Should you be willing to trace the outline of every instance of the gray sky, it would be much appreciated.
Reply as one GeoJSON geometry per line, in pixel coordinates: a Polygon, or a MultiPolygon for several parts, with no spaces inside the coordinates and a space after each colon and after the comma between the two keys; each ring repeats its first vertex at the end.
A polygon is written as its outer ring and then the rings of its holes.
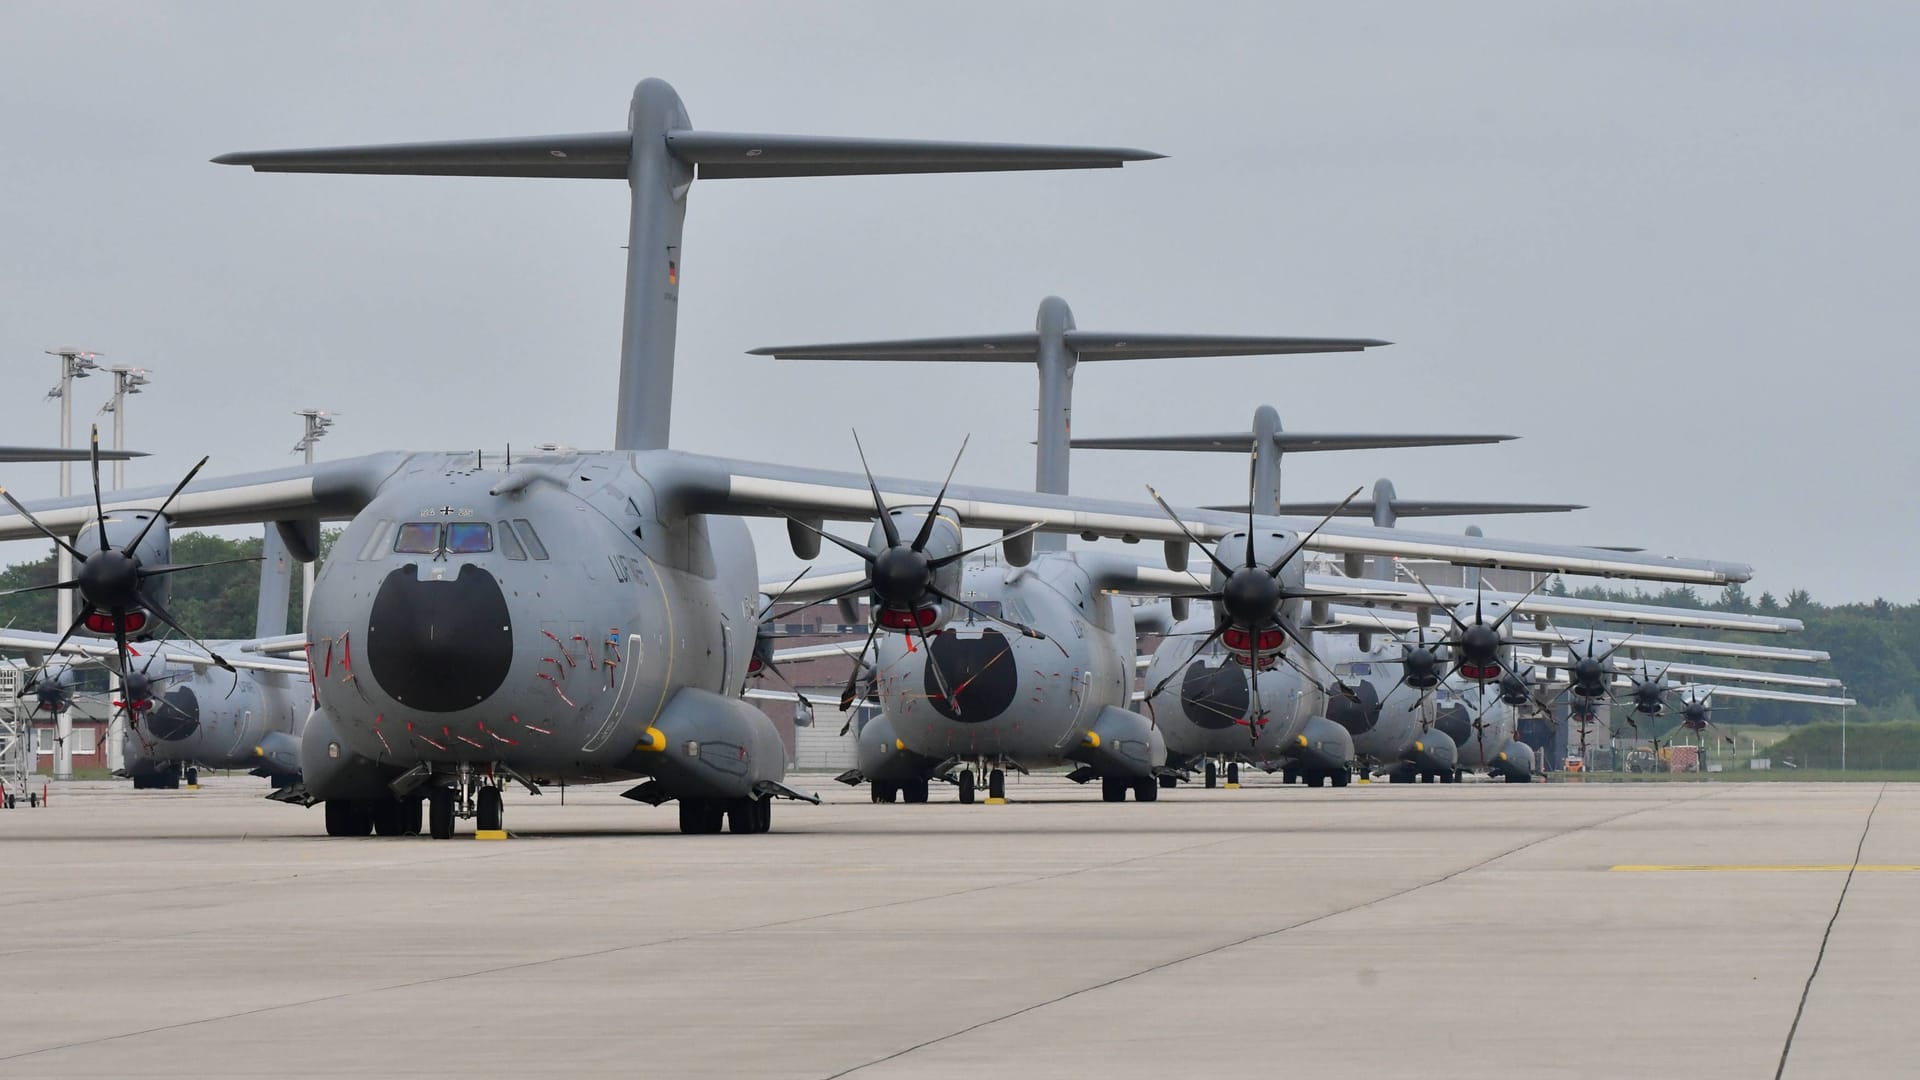
{"type": "MultiPolygon", "coordinates": [[[[302,405],[342,413],[325,456],[388,449],[611,442],[626,197],[618,182],[266,176],[205,163],[232,149],[618,129],[638,78],[673,81],[698,127],[720,130],[1078,142],[1151,147],[1170,160],[1095,173],[703,182],[691,194],[681,306],[674,442],[687,449],[851,468],[855,424],[884,472],[937,476],[970,430],[966,482],[1031,486],[1034,374],[1027,368],[796,364],[742,357],[753,345],[1028,328],[1043,294],[1066,296],[1086,329],[1376,335],[1399,343],[1367,355],[1086,364],[1077,379],[1077,434],[1241,429],[1264,400],[1296,430],[1507,430],[1527,437],[1505,447],[1318,455],[1289,462],[1286,494],[1325,499],[1387,474],[1405,497],[1573,498],[1595,508],[1563,518],[1487,520],[1492,535],[1613,544],[1754,563],[1757,588],[1808,587],[1822,600],[1920,598],[1913,365],[1914,279],[1920,8],[1901,3],[1121,4],[533,4],[117,5],[13,2],[0,9],[0,388],[18,400],[4,441],[53,441],[53,344],[74,343],[156,371],[130,413],[130,442],[156,455],[129,468],[129,483],[168,482],[203,452],[215,473],[290,464],[302,405]]],[[[1181,502],[1225,501],[1244,493],[1244,463],[1231,458],[1084,452],[1073,463],[1076,491],[1133,498],[1147,479],[1181,502]]],[[[9,466],[5,484],[27,498],[54,492],[54,466],[9,466]]],[[[77,419],[105,400],[105,378],[80,384],[77,419]]]]}

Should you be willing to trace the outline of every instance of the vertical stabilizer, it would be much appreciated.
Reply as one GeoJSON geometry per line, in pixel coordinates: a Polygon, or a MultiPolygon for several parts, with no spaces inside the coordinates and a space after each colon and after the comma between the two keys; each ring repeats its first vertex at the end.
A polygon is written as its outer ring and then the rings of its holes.
{"type": "Polygon", "coordinates": [[[213,159],[218,163],[250,166],[258,171],[622,179],[630,185],[628,257],[615,449],[653,449],[668,446],[685,203],[693,180],[874,174],[1111,168],[1162,156],[1137,149],[776,135],[696,131],[678,94],[664,81],[646,78],[633,90],[626,131],[519,138],[233,153],[213,159]]]}

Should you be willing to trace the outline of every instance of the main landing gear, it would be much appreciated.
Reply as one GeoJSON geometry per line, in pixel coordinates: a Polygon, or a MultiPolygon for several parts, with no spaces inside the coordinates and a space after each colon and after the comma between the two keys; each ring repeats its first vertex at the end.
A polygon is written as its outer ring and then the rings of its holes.
{"type": "Polygon", "coordinates": [[[504,830],[504,802],[501,788],[493,776],[474,771],[470,766],[462,766],[458,776],[425,779],[404,796],[352,799],[331,799],[323,801],[327,836],[356,837],[375,835],[384,837],[417,836],[423,832],[422,819],[425,815],[425,832],[436,840],[452,839],[458,818],[473,818],[477,834],[504,830]]]}
{"type": "Polygon", "coordinates": [[[1104,776],[1100,777],[1102,788],[1102,799],[1106,802],[1123,802],[1130,790],[1136,802],[1157,802],[1159,787],[1157,778],[1151,775],[1137,778],[1121,776],[1104,776]]]}
{"type": "Polygon", "coordinates": [[[772,798],[750,796],[743,798],[684,798],[679,801],[679,824],[681,833],[695,835],[720,833],[723,825],[734,834],[755,834],[769,832],[771,825],[772,798]]]}

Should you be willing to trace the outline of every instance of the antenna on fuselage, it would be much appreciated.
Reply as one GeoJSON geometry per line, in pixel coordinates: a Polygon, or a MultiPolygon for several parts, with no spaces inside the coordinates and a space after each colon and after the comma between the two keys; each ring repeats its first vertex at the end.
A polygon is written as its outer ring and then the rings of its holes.
{"type": "Polygon", "coordinates": [[[1107,168],[1163,156],[1138,149],[751,134],[695,131],[680,97],[666,81],[648,78],[635,86],[626,131],[520,138],[234,153],[212,159],[217,163],[252,166],[256,171],[618,179],[630,183],[630,208],[625,305],[615,450],[664,449],[669,439],[674,352],[686,195],[694,179],[1107,168]]]}

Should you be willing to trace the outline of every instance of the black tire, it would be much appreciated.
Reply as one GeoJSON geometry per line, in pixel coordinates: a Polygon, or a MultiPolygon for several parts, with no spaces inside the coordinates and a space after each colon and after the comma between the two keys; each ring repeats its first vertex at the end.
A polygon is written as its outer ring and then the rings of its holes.
{"type": "Polygon", "coordinates": [[[975,800],[975,778],[971,769],[962,769],[957,775],[956,780],[959,802],[963,804],[972,804],[975,800]]]}
{"type": "Polygon", "coordinates": [[[371,802],[369,807],[373,833],[383,837],[399,836],[404,834],[405,820],[404,813],[406,805],[397,800],[382,799],[371,802]]]}
{"type": "Polygon", "coordinates": [[[1304,778],[1306,786],[1317,789],[1322,787],[1326,784],[1327,776],[1323,773],[1316,770],[1305,773],[1304,778]]]}
{"type": "Polygon", "coordinates": [[[198,786],[199,781],[197,768],[190,767],[184,770],[184,781],[187,786],[198,786]]]}
{"type": "Polygon", "coordinates": [[[1456,770],[1448,770],[1440,774],[1440,782],[1443,784],[1452,784],[1457,783],[1459,778],[1456,770]]]}
{"type": "Polygon", "coordinates": [[[759,832],[758,823],[758,805],[762,800],[749,797],[745,798],[726,800],[725,814],[729,831],[737,835],[753,834],[759,832]]]}
{"type": "Polygon", "coordinates": [[[369,806],[361,800],[343,799],[334,799],[323,802],[326,834],[331,837],[359,837],[368,835],[373,829],[374,817],[369,806]]]}
{"type": "Polygon", "coordinates": [[[425,798],[415,793],[400,802],[401,836],[420,836],[423,830],[423,815],[425,804],[425,798]]]}
{"type": "Polygon", "coordinates": [[[1006,775],[1004,769],[996,768],[990,771],[988,775],[988,798],[1004,800],[1006,796],[1006,775]]]}
{"type": "Polygon", "coordinates": [[[1216,763],[1212,761],[1207,761],[1204,767],[1204,787],[1210,789],[1216,788],[1218,779],[1218,771],[1216,763]]]}
{"type": "Polygon", "coordinates": [[[1413,782],[1414,776],[1411,769],[1404,767],[1396,767],[1388,772],[1388,782],[1394,784],[1405,784],[1413,782]]]}
{"type": "Polygon", "coordinates": [[[1132,785],[1135,802],[1145,803],[1157,801],[1159,786],[1154,776],[1147,776],[1133,781],[1132,785]]]}
{"type": "Polygon", "coordinates": [[[902,798],[905,803],[912,804],[926,804],[929,800],[929,780],[922,778],[901,785],[902,798]]]}
{"type": "Polygon", "coordinates": [[[1163,774],[1158,777],[1158,785],[1160,789],[1171,790],[1176,788],[1179,778],[1171,774],[1163,774]]]}
{"type": "Polygon", "coordinates": [[[1130,785],[1126,777],[1102,776],[1101,781],[1103,802],[1120,802],[1124,801],[1130,785]]]}
{"type": "Polygon", "coordinates": [[[1343,788],[1348,786],[1351,778],[1350,772],[1345,769],[1334,770],[1330,777],[1332,786],[1336,788],[1343,788]]]}
{"type": "Polygon", "coordinates": [[[455,825],[454,802],[454,791],[447,787],[434,787],[427,795],[429,826],[430,837],[437,840],[453,838],[455,825]]]}
{"type": "Polygon", "coordinates": [[[16,800],[16,796],[10,794],[5,796],[4,801],[4,807],[9,810],[15,808],[16,800]]]}
{"type": "Polygon", "coordinates": [[[719,833],[726,820],[726,804],[723,800],[694,798],[680,800],[680,828],[683,833],[695,835],[710,835],[719,833]]]}
{"type": "Polygon", "coordinates": [[[1227,765],[1226,770],[1226,783],[1237,785],[1240,781],[1240,771],[1238,762],[1232,762],[1227,765]]]}
{"type": "Polygon", "coordinates": [[[502,793],[498,787],[493,785],[484,785],[478,789],[476,801],[476,829],[480,831],[494,831],[503,829],[504,810],[502,793]]]}
{"type": "Polygon", "coordinates": [[[40,804],[40,798],[39,794],[30,792],[29,797],[29,808],[38,808],[40,804]]]}
{"type": "Polygon", "coordinates": [[[870,798],[875,803],[891,803],[895,802],[900,790],[896,785],[884,784],[877,782],[870,782],[870,798]]]}
{"type": "Polygon", "coordinates": [[[771,810],[774,800],[770,797],[756,800],[755,827],[754,832],[763,834],[771,831],[771,810]]]}
{"type": "Polygon", "coordinates": [[[1425,784],[1434,782],[1436,777],[1435,773],[1423,770],[1419,774],[1419,782],[1425,784]]]}

